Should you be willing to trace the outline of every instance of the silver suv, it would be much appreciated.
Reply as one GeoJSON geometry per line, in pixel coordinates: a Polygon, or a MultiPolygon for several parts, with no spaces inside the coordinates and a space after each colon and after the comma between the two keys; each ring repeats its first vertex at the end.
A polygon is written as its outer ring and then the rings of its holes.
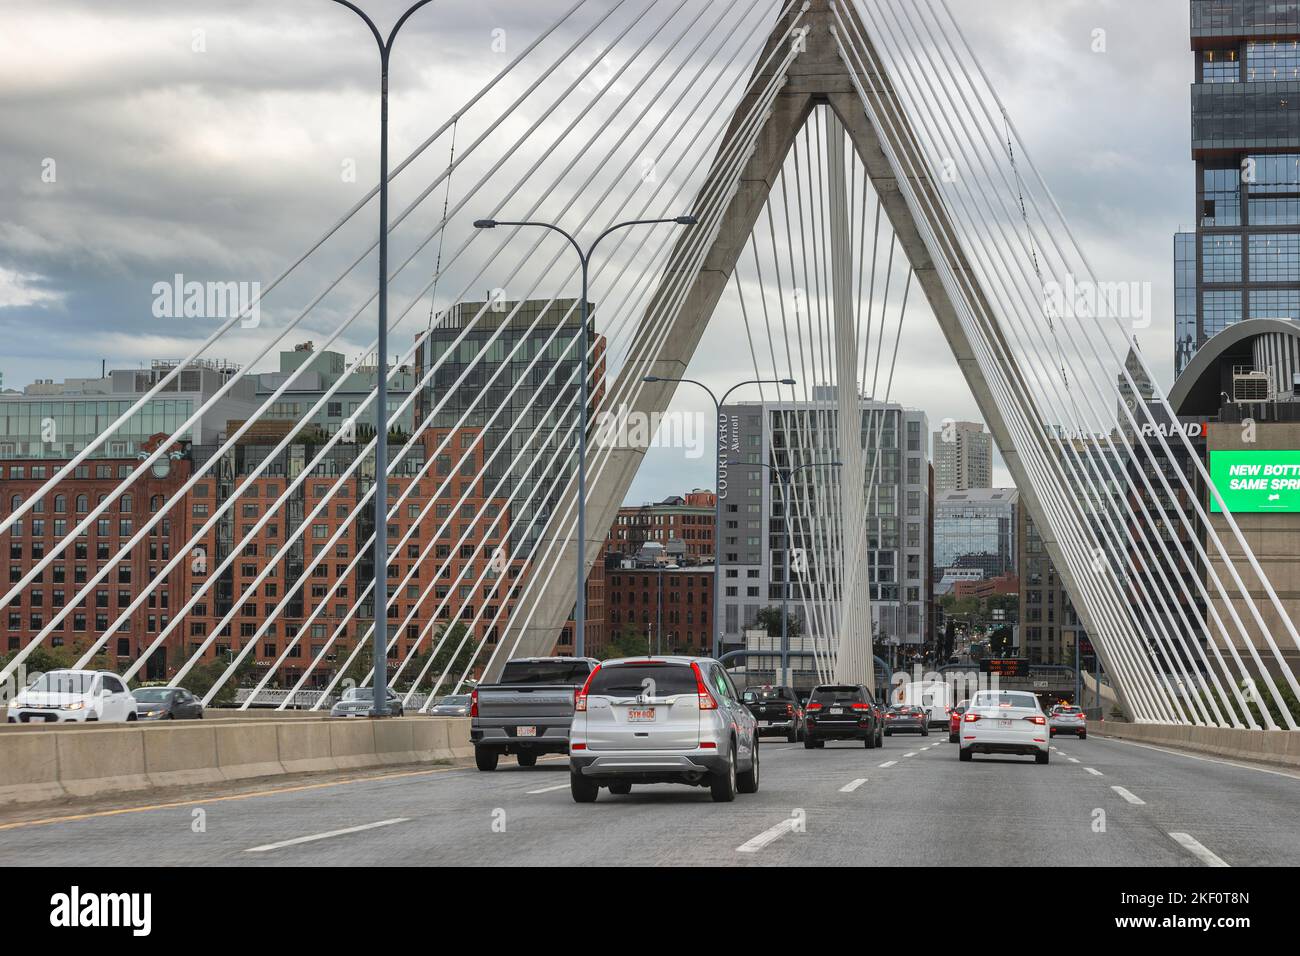
{"type": "Polygon", "coordinates": [[[595,802],[602,785],[618,796],[630,793],[633,784],[676,783],[710,787],[714,801],[731,802],[737,793],[755,793],[759,785],[758,725],[722,666],[712,658],[672,657],[607,660],[593,672],[577,696],[570,736],[571,792],[576,803],[595,802]]]}

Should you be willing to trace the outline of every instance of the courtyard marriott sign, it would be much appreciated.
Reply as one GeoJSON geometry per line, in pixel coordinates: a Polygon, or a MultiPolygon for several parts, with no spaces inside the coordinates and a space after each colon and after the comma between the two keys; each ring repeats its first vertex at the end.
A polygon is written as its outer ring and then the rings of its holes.
{"type": "MultiPolygon", "coordinates": [[[[1268,512],[1300,513],[1300,451],[1257,450],[1212,451],[1210,455],[1210,476],[1228,509],[1233,513],[1268,512]]],[[[1211,512],[1222,512],[1217,499],[1211,494],[1211,512]]]]}

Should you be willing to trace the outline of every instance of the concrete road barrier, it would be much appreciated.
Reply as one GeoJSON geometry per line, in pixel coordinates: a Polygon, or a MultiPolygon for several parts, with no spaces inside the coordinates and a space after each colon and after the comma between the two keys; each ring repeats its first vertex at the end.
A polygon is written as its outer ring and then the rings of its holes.
{"type": "Polygon", "coordinates": [[[384,720],[315,718],[309,719],[253,721],[197,721],[101,725],[86,734],[28,724],[0,736],[0,806],[7,804],[278,776],[295,773],[346,770],[442,761],[472,755],[468,718],[407,717],[384,720]]]}
{"type": "Polygon", "coordinates": [[[1142,724],[1107,721],[1093,728],[1095,732],[1104,736],[1218,756],[1300,769],[1300,732],[1258,730],[1158,724],[1142,724]]]}

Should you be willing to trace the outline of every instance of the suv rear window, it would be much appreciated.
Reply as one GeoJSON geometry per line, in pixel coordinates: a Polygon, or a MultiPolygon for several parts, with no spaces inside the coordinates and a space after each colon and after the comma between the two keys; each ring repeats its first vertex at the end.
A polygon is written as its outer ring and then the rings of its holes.
{"type": "Polygon", "coordinates": [[[508,662],[503,669],[501,684],[569,684],[582,685],[590,674],[591,666],[586,660],[566,660],[532,661],[521,660],[508,662]]]}
{"type": "Polygon", "coordinates": [[[824,686],[815,689],[812,696],[813,701],[824,704],[864,702],[864,698],[860,688],[853,686],[824,686]]]}
{"type": "Polygon", "coordinates": [[[629,664],[603,667],[595,673],[588,688],[588,694],[619,697],[632,697],[644,693],[651,685],[646,682],[653,681],[653,696],[660,697],[695,693],[698,687],[695,672],[690,666],[679,664],[629,664]]]}
{"type": "Polygon", "coordinates": [[[758,700],[766,701],[771,700],[794,700],[794,694],[787,689],[781,688],[769,688],[765,689],[756,689],[752,691],[758,700]]]}
{"type": "Polygon", "coordinates": [[[996,707],[1001,706],[1028,709],[1038,709],[1037,699],[1033,695],[1021,692],[1007,692],[985,691],[977,694],[972,701],[971,707],[996,707]]]}

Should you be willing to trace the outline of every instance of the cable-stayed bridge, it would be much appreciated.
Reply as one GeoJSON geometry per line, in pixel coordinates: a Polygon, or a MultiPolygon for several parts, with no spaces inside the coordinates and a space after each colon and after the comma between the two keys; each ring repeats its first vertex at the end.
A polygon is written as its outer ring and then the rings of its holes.
{"type": "Polygon", "coordinates": [[[109,492],[81,501],[79,475],[109,457],[115,439],[246,322],[235,314],[28,492],[4,495],[0,533],[27,558],[2,592],[5,609],[16,609],[50,574],[71,580],[0,675],[12,677],[36,649],[76,636],[79,667],[109,655],[127,679],[151,673],[179,682],[200,666],[212,671],[205,703],[239,682],[265,689],[333,691],[350,673],[367,682],[376,613],[388,622],[390,679],[409,703],[434,700],[515,657],[551,654],[574,613],[580,375],[590,374],[586,568],[602,560],[607,530],[643,462],[645,448],[597,440],[602,416],[655,418],[666,412],[721,310],[741,319],[752,377],[763,401],[801,403],[807,414],[781,413],[763,423],[784,452],[736,466],[769,467],[780,532],[806,543],[806,569],[791,580],[820,680],[876,684],[871,539],[900,506],[877,495],[899,438],[887,415],[905,322],[936,320],[1129,717],[1143,723],[1296,730],[1286,697],[1300,694],[1292,666],[1300,641],[1293,618],[1184,434],[1148,429],[1176,417],[1132,341],[1135,320],[1080,247],[1015,125],[943,0],[707,3],[696,0],[581,0],[561,9],[478,93],[429,123],[429,135],[389,178],[410,197],[391,218],[389,334],[407,344],[396,358],[373,356],[374,294],[338,308],[338,298],[373,273],[375,245],[349,249],[342,273],[315,268],[377,196],[377,186],[262,288],[256,306],[276,316],[259,327],[258,354],[226,376],[210,405],[234,393],[255,365],[326,308],[343,317],[318,350],[359,334],[369,346],[295,418],[282,413],[312,363],[292,371],[162,496],[141,493],[205,411],[201,407],[139,450],[109,492]],[[412,382],[387,415],[411,427],[393,435],[387,476],[375,475],[374,386],[338,430],[303,441],[303,431],[336,397],[345,378],[366,372],[412,382]],[[589,322],[580,321],[578,262],[556,236],[518,227],[474,230],[476,219],[560,221],[577,236],[620,222],[690,213],[694,226],[655,225],[612,235],[592,266],[589,322]],[[377,574],[371,555],[377,523],[388,529],[389,565],[377,574]],[[305,275],[320,289],[300,302],[279,301],[305,275]],[[389,495],[383,522],[374,520],[377,479],[389,495]],[[806,464],[787,499],[781,473],[806,464]],[[1088,305],[1061,293],[1083,287],[1097,293],[1088,305]],[[127,602],[99,603],[108,590],[127,591],[127,602]]]}

